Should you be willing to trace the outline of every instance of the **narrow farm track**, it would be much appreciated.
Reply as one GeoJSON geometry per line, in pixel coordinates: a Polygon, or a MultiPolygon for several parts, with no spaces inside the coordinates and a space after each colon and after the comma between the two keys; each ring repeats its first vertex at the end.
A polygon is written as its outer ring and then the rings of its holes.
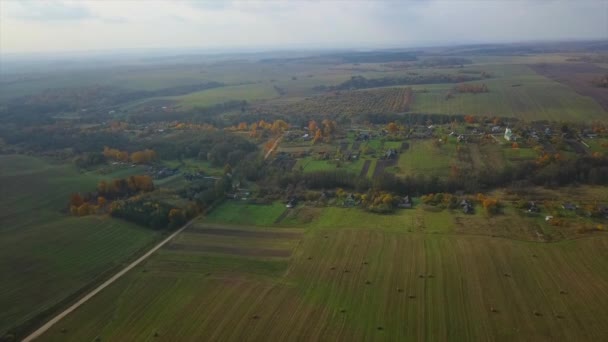
{"type": "Polygon", "coordinates": [[[277,138],[272,146],[267,152],[264,157],[264,160],[268,159],[268,158],[271,154],[278,146],[278,145],[283,138],[283,135],[282,135],[278,138],[277,138]]]}
{"type": "Polygon", "coordinates": [[[192,224],[193,221],[190,221],[151,249],[139,258],[127,266],[119,272],[90,292],[68,308],[60,313],[22,340],[24,342],[32,341],[40,336],[65,317],[74,311],[104,289],[115,282],[132,269],[151,256],[155,252],[192,224]]]}

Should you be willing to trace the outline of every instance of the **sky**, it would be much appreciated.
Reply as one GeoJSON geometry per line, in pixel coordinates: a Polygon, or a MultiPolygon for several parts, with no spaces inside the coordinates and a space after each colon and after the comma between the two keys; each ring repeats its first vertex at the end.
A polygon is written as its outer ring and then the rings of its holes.
{"type": "Polygon", "coordinates": [[[232,49],[341,48],[404,47],[524,41],[608,39],[608,0],[486,0],[464,1],[456,0],[346,1],[301,0],[283,1],[205,1],[183,0],[168,1],[144,0],[87,0],[75,1],[51,0],[0,0],[0,53],[57,52],[160,48],[232,49]]]}

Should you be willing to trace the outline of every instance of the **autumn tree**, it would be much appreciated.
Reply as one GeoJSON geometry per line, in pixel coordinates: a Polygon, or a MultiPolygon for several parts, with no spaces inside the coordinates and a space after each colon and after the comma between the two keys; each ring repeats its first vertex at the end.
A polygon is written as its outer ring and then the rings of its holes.
{"type": "Polygon", "coordinates": [[[475,117],[471,115],[465,115],[464,118],[465,122],[470,123],[468,124],[472,124],[476,122],[475,117]]]}
{"type": "Polygon", "coordinates": [[[387,126],[387,131],[388,129],[389,133],[394,134],[397,132],[398,132],[399,128],[397,124],[393,122],[390,122],[387,126]]]}
{"type": "Polygon", "coordinates": [[[73,193],[70,197],[70,205],[73,206],[77,207],[81,206],[84,202],[83,198],[77,193],[73,193]]]}
{"type": "Polygon", "coordinates": [[[310,120],[308,124],[308,128],[309,132],[316,132],[318,126],[315,120],[310,120]]]}
{"type": "Polygon", "coordinates": [[[321,130],[319,129],[317,129],[315,133],[315,135],[313,139],[313,144],[315,144],[319,141],[322,140],[323,136],[321,130]]]}

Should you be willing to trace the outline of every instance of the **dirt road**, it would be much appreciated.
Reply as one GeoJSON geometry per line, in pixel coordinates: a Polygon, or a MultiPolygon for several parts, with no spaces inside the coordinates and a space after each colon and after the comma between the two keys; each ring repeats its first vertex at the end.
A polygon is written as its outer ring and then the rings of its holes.
{"type": "Polygon", "coordinates": [[[265,155],[264,158],[264,160],[266,160],[274,150],[275,150],[282,139],[283,137],[283,135],[278,138],[277,138],[272,146],[265,155]]]}
{"type": "Polygon", "coordinates": [[[127,266],[119,272],[96,288],[90,292],[68,308],[54,317],[42,326],[22,340],[24,342],[32,341],[36,339],[61,320],[104,289],[113,283],[150,256],[168,242],[192,224],[192,220],[151,249],[142,256],[127,266]]]}

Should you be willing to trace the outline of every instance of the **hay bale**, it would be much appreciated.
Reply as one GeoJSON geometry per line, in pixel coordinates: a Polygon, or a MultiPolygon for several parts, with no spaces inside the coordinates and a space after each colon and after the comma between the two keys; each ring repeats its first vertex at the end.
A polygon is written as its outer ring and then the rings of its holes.
{"type": "Polygon", "coordinates": [[[368,280],[367,282],[366,280],[366,284],[369,285],[371,284],[371,281],[368,280]]]}
{"type": "Polygon", "coordinates": [[[542,316],[542,312],[541,314],[540,312],[535,310],[534,312],[533,310],[533,314],[538,317],[541,317],[542,316]]]}
{"type": "Polygon", "coordinates": [[[253,315],[251,318],[251,319],[256,320],[260,318],[258,315],[253,315]]]}
{"type": "Polygon", "coordinates": [[[343,308],[341,309],[340,310],[341,313],[345,313],[346,311],[347,310],[343,308]]]}
{"type": "Polygon", "coordinates": [[[431,275],[426,276],[429,278],[434,278],[434,275],[431,274],[431,275]]]}
{"type": "Polygon", "coordinates": [[[568,293],[568,292],[564,290],[560,290],[560,294],[564,295],[568,293]]]}
{"type": "Polygon", "coordinates": [[[496,308],[492,307],[491,306],[490,311],[494,313],[498,313],[498,310],[496,308]]]}
{"type": "Polygon", "coordinates": [[[506,277],[510,277],[512,276],[508,273],[504,273],[504,276],[506,277]]]}
{"type": "Polygon", "coordinates": [[[345,268],[344,273],[349,273],[350,272],[347,268],[346,270],[345,268]]]}
{"type": "Polygon", "coordinates": [[[309,257],[306,259],[311,260],[312,260],[312,257],[309,257]]]}
{"type": "Polygon", "coordinates": [[[564,316],[563,316],[559,314],[558,314],[554,316],[558,319],[564,319],[564,316]]]}
{"type": "Polygon", "coordinates": [[[382,331],[383,329],[383,327],[382,326],[378,326],[377,329],[377,330],[382,331]]]}
{"type": "Polygon", "coordinates": [[[399,288],[397,288],[397,292],[402,293],[403,291],[403,289],[399,288]]]}
{"type": "Polygon", "coordinates": [[[415,299],[417,297],[414,295],[409,295],[410,300],[411,299],[415,299]]]}
{"type": "Polygon", "coordinates": [[[331,267],[330,270],[335,270],[335,267],[331,267]]]}
{"type": "Polygon", "coordinates": [[[419,277],[420,278],[424,278],[424,275],[420,274],[419,277]]]}

